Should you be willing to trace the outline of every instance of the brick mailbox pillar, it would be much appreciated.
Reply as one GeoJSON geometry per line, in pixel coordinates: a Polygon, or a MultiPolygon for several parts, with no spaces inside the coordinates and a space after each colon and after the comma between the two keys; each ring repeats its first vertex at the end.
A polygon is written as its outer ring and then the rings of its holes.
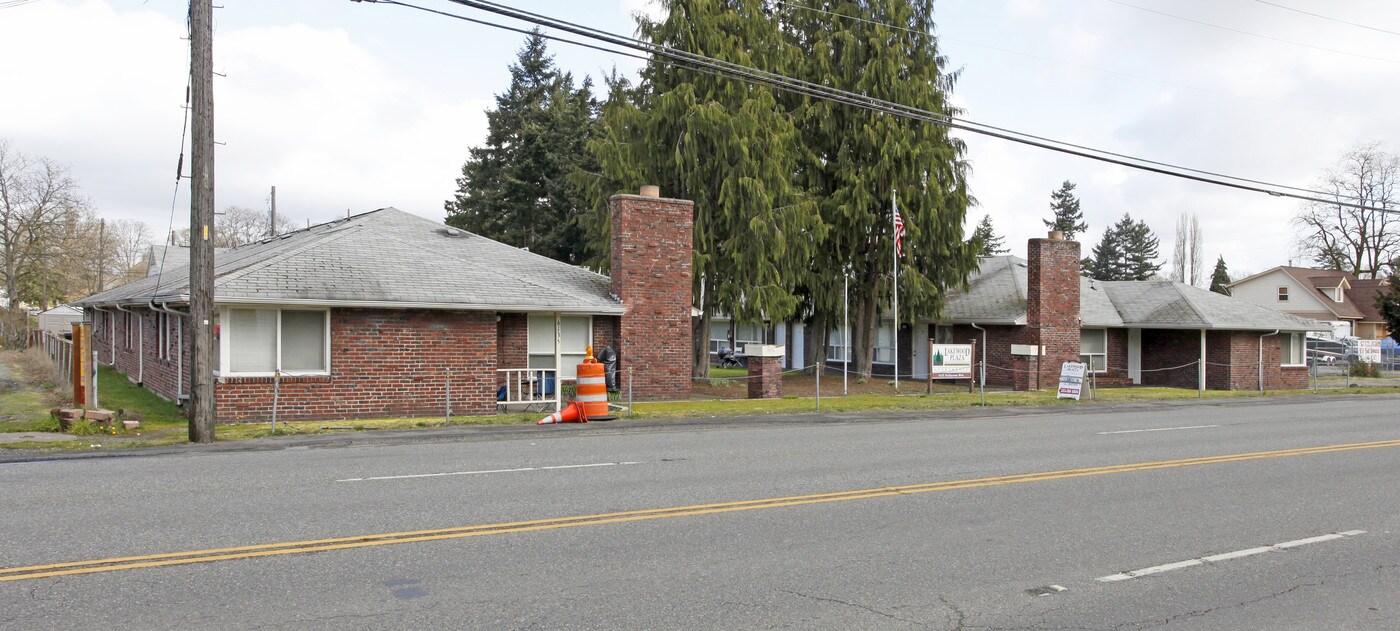
{"type": "Polygon", "coordinates": [[[745,352],[748,370],[748,399],[777,398],[781,396],[782,377],[781,362],[785,354],[785,347],[772,345],[746,345],[745,352]]]}

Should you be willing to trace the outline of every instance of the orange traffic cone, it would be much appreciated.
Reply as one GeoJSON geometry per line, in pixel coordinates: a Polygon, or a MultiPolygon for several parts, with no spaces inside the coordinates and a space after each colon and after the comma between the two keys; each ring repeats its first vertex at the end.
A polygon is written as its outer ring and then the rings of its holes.
{"type": "Polygon", "coordinates": [[[588,422],[581,405],[576,401],[561,410],[546,417],[537,422],[538,425],[577,422],[584,423],[588,422]]]}

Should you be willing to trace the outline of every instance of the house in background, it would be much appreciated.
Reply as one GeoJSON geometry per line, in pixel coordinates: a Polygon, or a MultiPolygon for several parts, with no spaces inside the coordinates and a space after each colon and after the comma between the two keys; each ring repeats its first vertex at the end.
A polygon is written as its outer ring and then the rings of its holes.
{"type": "MultiPolygon", "coordinates": [[[[611,278],[390,208],[330,222],[215,254],[215,410],[221,422],[271,417],[274,375],[279,375],[278,417],[292,419],[441,415],[450,397],[452,411],[461,414],[495,414],[498,389],[519,373],[547,371],[551,381],[569,381],[587,345],[615,347],[622,369],[634,369],[634,394],[638,400],[686,397],[690,392],[691,202],[650,196],[622,195],[612,197],[611,278]]],[[[101,359],[152,391],[172,400],[186,400],[190,381],[188,262],[167,258],[163,272],[78,301],[94,321],[93,344],[101,359]]]]}
{"type": "Polygon", "coordinates": [[[65,304],[53,307],[38,314],[38,329],[60,337],[71,336],[73,323],[83,321],[84,315],[80,309],[65,304]]]}
{"type": "Polygon", "coordinates": [[[1385,279],[1359,279],[1349,272],[1285,266],[1280,266],[1233,282],[1227,285],[1233,297],[1283,312],[1329,323],[1332,337],[1354,336],[1364,339],[1382,339],[1388,334],[1384,320],[1375,305],[1376,297],[1390,288],[1385,279]]]}

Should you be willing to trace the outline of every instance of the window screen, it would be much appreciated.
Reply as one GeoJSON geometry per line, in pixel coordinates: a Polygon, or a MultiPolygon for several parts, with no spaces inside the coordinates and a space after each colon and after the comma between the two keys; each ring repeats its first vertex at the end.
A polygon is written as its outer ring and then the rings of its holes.
{"type": "Polygon", "coordinates": [[[229,336],[230,360],[229,364],[231,372],[272,372],[276,367],[276,339],[277,311],[272,309],[230,309],[229,336]]]}
{"type": "Polygon", "coordinates": [[[282,371],[287,372],[326,372],[326,354],[325,337],[326,311],[304,311],[288,310],[282,312],[281,333],[282,371]]]}

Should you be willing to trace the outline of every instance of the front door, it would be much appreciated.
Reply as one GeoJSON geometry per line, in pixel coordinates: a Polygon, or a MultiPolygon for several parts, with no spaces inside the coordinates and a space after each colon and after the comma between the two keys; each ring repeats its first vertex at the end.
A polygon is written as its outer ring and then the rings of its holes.
{"type": "Polygon", "coordinates": [[[1134,385],[1140,385],[1142,382],[1141,359],[1142,329],[1128,329],[1128,336],[1127,359],[1128,374],[1134,385]]]}

